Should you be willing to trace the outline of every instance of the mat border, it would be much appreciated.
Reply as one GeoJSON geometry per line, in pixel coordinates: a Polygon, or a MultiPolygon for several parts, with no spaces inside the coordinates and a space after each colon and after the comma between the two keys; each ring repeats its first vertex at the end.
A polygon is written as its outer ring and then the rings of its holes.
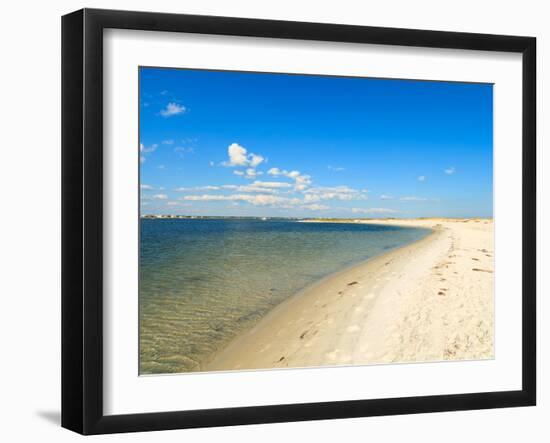
{"type": "Polygon", "coordinates": [[[62,17],[62,426],[82,434],[98,434],[312,420],[527,406],[536,405],[536,38],[526,37],[342,25],[237,18],[91,9],[83,9],[62,17]],[[522,303],[522,390],[510,391],[296,404],[120,415],[103,415],[103,317],[102,271],[103,263],[103,30],[108,28],[323,41],[522,53],[522,89],[523,210],[522,303]]]}

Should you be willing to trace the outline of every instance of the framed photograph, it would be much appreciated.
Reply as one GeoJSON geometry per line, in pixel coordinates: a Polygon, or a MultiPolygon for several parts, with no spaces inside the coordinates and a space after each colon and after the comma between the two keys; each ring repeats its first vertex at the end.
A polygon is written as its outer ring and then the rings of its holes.
{"type": "Polygon", "coordinates": [[[62,221],[62,426],[83,434],[93,434],[536,405],[536,255],[535,38],[217,17],[84,9],[62,17],[62,221]]]}

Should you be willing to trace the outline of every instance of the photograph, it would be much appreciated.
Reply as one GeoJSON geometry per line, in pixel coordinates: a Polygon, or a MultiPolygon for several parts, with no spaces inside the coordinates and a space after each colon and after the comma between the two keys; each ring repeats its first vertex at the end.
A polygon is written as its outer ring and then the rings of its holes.
{"type": "Polygon", "coordinates": [[[139,166],[139,183],[139,352],[139,375],[395,364],[494,359],[493,84],[461,82],[174,68],[139,66],[139,166]]]}

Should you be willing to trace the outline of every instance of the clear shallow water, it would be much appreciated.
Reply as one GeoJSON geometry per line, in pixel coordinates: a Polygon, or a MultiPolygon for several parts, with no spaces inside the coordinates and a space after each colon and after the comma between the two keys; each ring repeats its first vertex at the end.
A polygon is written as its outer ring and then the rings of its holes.
{"type": "Polygon", "coordinates": [[[415,241],[428,234],[429,230],[374,225],[337,223],[301,223],[290,221],[229,220],[193,220],[141,219],[139,296],[140,314],[140,374],[174,373],[200,370],[200,364],[214,352],[222,348],[239,333],[249,328],[276,305],[320,278],[395,248],[415,241]]]}

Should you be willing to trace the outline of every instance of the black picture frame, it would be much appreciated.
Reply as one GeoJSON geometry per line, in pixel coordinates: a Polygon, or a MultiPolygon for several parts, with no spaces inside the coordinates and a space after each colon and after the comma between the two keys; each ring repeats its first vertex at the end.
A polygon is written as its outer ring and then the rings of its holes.
{"type": "Polygon", "coordinates": [[[63,16],[62,21],[62,426],[82,434],[96,434],[295,421],[526,406],[536,405],[536,75],[536,38],[526,37],[402,29],[190,15],[84,9],[63,16]],[[522,331],[522,389],[517,391],[491,392],[299,404],[289,404],[122,415],[103,415],[103,301],[102,297],[103,241],[103,147],[103,30],[108,28],[324,41],[509,52],[522,54],[523,75],[522,120],[523,179],[522,331]]]}

